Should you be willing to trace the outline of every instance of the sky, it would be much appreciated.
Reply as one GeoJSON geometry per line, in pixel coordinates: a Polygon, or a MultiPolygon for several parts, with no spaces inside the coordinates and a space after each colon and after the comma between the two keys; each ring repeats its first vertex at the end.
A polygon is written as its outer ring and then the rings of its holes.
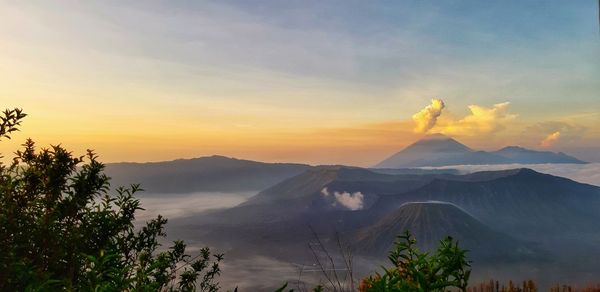
{"type": "Polygon", "coordinates": [[[597,0],[555,1],[188,1],[22,1],[0,0],[0,100],[5,108],[22,107],[29,115],[13,139],[0,141],[0,153],[8,157],[30,136],[41,147],[59,143],[79,154],[93,148],[105,162],[130,161],[160,161],[217,154],[256,160],[370,166],[427,134],[444,133],[476,149],[491,150],[511,145],[568,153],[589,161],[600,161],[600,33],[597,0]]]}

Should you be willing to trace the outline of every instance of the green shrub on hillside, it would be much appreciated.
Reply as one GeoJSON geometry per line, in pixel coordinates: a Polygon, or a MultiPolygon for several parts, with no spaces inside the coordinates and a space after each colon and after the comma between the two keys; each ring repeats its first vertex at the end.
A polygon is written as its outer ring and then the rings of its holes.
{"type": "Polygon", "coordinates": [[[371,276],[363,280],[360,286],[360,291],[378,291],[421,292],[447,291],[452,288],[466,291],[471,270],[465,255],[466,251],[459,248],[457,243],[449,237],[441,241],[437,250],[432,253],[420,252],[416,247],[416,240],[408,231],[403,235],[399,236],[394,248],[390,253],[388,257],[392,264],[392,268],[384,268],[384,273],[371,276]]]}
{"type": "MultiPolygon", "coordinates": [[[[133,223],[136,211],[141,210],[140,203],[133,195],[141,189],[136,185],[118,189],[114,195],[109,194],[109,178],[103,173],[104,165],[97,160],[97,156],[91,151],[84,157],[77,157],[59,145],[45,149],[37,150],[32,140],[28,140],[9,165],[0,164],[0,291],[48,291],[64,290],[73,291],[215,291],[219,288],[216,278],[220,272],[219,263],[224,257],[220,254],[212,254],[208,248],[202,249],[198,256],[191,258],[185,251],[186,245],[181,241],[176,241],[170,249],[159,252],[158,238],[165,236],[164,229],[167,220],[160,216],[150,221],[141,229],[135,231],[133,223]]],[[[10,138],[10,134],[17,130],[25,114],[19,109],[4,111],[0,118],[0,138],[10,138]]]]}

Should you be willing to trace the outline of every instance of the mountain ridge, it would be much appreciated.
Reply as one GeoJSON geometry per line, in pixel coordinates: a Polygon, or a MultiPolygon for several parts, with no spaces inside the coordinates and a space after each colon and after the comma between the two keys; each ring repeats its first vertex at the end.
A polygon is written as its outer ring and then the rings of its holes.
{"type": "Polygon", "coordinates": [[[233,158],[217,155],[187,159],[180,159],[169,161],[139,163],[131,162],[110,163],[106,165],[106,174],[111,178],[111,186],[128,185],[132,183],[140,183],[148,193],[171,193],[214,192],[258,191],[274,185],[287,178],[294,176],[313,167],[305,164],[287,163],[269,163],[233,158]]]}
{"type": "Polygon", "coordinates": [[[441,201],[417,201],[415,202],[406,202],[396,209],[367,227],[363,228],[356,232],[354,239],[359,250],[368,253],[373,253],[377,255],[383,255],[392,248],[397,235],[402,234],[406,231],[410,231],[415,238],[420,249],[431,250],[437,246],[438,242],[448,235],[460,242],[463,247],[469,250],[469,254],[479,259],[504,259],[508,257],[520,257],[530,255],[534,253],[525,243],[504,233],[493,230],[475,217],[455,204],[441,201]]]}
{"type": "Polygon", "coordinates": [[[475,150],[465,145],[450,137],[441,134],[437,134],[432,136],[427,136],[409,145],[375,165],[374,168],[395,168],[418,167],[435,167],[455,165],[474,165],[497,164],[513,164],[518,163],[523,164],[568,163],[585,164],[585,162],[561,152],[540,151],[525,148],[518,146],[508,146],[498,150],[489,152],[480,150],[475,150]]]}

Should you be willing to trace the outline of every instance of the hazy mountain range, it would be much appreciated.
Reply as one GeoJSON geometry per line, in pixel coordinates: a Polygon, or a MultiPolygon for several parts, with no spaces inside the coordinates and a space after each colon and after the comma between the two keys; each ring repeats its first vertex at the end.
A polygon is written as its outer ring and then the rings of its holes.
{"type": "Polygon", "coordinates": [[[282,182],[263,191],[239,206],[179,220],[179,226],[187,226],[179,231],[186,234],[202,234],[201,238],[211,244],[228,246],[234,250],[250,249],[254,252],[275,255],[280,259],[295,260],[307,257],[306,245],[313,238],[309,226],[324,238],[324,242],[331,243],[332,235],[337,232],[353,245],[357,254],[367,256],[384,255],[396,236],[408,228],[420,239],[419,246],[427,249],[448,234],[464,241],[471,251],[471,258],[478,262],[490,262],[500,258],[527,261],[538,258],[541,253],[557,248],[545,240],[555,236],[558,229],[563,237],[572,234],[593,234],[599,231],[600,188],[526,169],[472,173],[467,175],[440,174],[402,175],[382,174],[359,168],[337,167],[317,167],[282,182]],[[531,242],[537,242],[542,245],[534,247],[531,242]]]}
{"type": "Polygon", "coordinates": [[[258,191],[273,185],[285,179],[301,173],[312,166],[288,163],[266,163],[225,157],[215,156],[161,162],[143,163],[111,163],[106,166],[106,173],[111,179],[111,185],[117,187],[139,182],[147,192],[156,193],[186,193],[208,191],[228,192],[237,191],[258,191]]]}
{"type": "Polygon", "coordinates": [[[398,168],[432,166],[465,165],[498,164],[509,164],[513,163],[524,164],[559,163],[587,163],[561,152],[557,153],[546,151],[537,151],[515,146],[509,146],[493,152],[480,151],[474,150],[449,137],[439,134],[426,136],[426,137],[410,145],[374,166],[376,168],[398,168]]]}
{"type": "MultiPolygon", "coordinates": [[[[343,166],[316,166],[282,163],[266,163],[216,156],[156,163],[120,163],[107,165],[107,174],[112,177],[112,186],[139,182],[151,193],[229,192],[255,190],[256,194],[237,206],[209,211],[189,213],[169,221],[169,235],[173,238],[181,238],[193,244],[215,246],[233,258],[266,257],[287,263],[310,262],[313,257],[308,246],[318,236],[326,247],[335,254],[338,239],[348,244],[356,257],[380,265],[397,236],[407,230],[414,233],[420,248],[429,250],[446,236],[452,236],[469,250],[469,257],[477,268],[473,277],[486,278],[485,270],[499,276],[501,271],[510,277],[520,272],[534,278],[556,272],[570,278],[585,276],[587,271],[600,269],[600,225],[600,187],[523,168],[462,174],[452,169],[423,169],[409,168],[426,165],[440,165],[520,162],[529,163],[585,163],[562,153],[540,152],[511,146],[494,152],[475,151],[448,137],[436,135],[414,143],[372,169],[343,166]]],[[[361,265],[361,269],[369,269],[369,265],[361,265]]],[[[372,270],[356,270],[360,274],[372,270]]]]}
{"type": "MultiPolygon", "coordinates": [[[[239,191],[259,191],[271,186],[285,179],[299,174],[313,167],[309,165],[289,163],[267,163],[226,157],[214,156],[161,162],[143,163],[112,163],[107,165],[106,172],[112,179],[111,185],[115,187],[136,183],[140,183],[146,191],[153,193],[185,193],[207,191],[220,191],[224,192],[239,191]]],[[[563,153],[555,153],[530,150],[518,147],[507,147],[494,152],[475,151],[451,138],[438,134],[429,136],[416,142],[375,166],[378,173],[401,174],[458,173],[452,170],[431,170],[415,169],[415,167],[430,166],[470,165],[520,163],[526,164],[547,163],[586,163],[563,153]]]]}

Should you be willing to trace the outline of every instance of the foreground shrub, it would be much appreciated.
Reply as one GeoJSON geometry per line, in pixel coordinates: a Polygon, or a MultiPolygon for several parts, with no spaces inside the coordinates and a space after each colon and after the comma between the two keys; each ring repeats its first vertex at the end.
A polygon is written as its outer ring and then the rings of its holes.
{"type": "Polygon", "coordinates": [[[360,291],[391,291],[414,292],[447,291],[452,288],[462,291],[466,291],[470,274],[470,265],[465,256],[466,252],[458,247],[458,243],[454,242],[452,238],[448,237],[440,242],[438,249],[432,253],[421,252],[417,249],[414,237],[408,231],[403,235],[399,236],[394,248],[390,253],[388,257],[392,264],[391,268],[384,268],[384,273],[371,276],[363,280],[360,285],[360,291]]]}
{"type": "MultiPolygon", "coordinates": [[[[109,179],[103,172],[104,166],[90,150],[86,157],[76,157],[59,145],[37,151],[33,140],[28,140],[9,165],[0,164],[0,291],[72,290],[81,291],[190,291],[194,290],[215,291],[219,288],[216,278],[220,272],[219,263],[224,257],[220,254],[212,254],[206,247],[194,259],[185,253],[185,243],[177,240],[169,250],[159,252],[158,238],[165,236],[164,227],[168,220],[160,216],[148,222],[137,231],[133,225],[136,211],[141,210],[140,203],[133,195],[141,189],[137,185],[117,189],[114,195],[109,195],[109,179]]],[[[18,109],[4,111],[0,118],[0,139],[10,138],[26,115],[18,109]]]]}

